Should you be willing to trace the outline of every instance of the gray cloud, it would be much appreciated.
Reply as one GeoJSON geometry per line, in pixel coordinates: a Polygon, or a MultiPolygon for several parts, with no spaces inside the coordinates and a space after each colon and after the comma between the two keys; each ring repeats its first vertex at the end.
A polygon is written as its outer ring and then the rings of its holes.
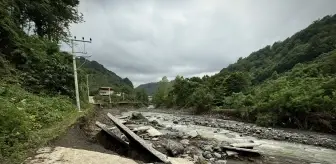
{"type": "Polygon", "coordinates": [[[129,77],[136,85],[157,80],[164,76],[173,77],[177,75],[192,76],[207,74],[213,74],[229,64],[234,62],[240,57],[244,57],[268,44],[284,39],[307,26],[315,20],[327,15],[336,13],[336,0],[260,0],[256,1],[246,0],[143,0],[82,0],[79,9],[84,15],[85,23],[73,25],[71,29],[72,34],[78,36],[93,37],[93,42],[88,48],[88,52],[92,53],[92,60],[96,60],[112,71],[123,77],[129,77]]]}

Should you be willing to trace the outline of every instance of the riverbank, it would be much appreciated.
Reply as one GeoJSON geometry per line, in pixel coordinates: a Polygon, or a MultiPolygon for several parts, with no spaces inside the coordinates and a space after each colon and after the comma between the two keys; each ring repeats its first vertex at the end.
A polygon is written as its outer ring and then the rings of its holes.
{"type": "Polygon", "coordinates": [[[332,149],[336,150],[336,136],[331,134],[321,133],[316,132],[293,129],[265,127],[259,126],[255,124],[240,121],[231,116],[227,116],[217,112],[213,112],[201,115],[195,115],[194,110],[187,109],[183,110],[165,109],[147,109],[143,108],[138,111],[147,112],[151,112],[171,114],[186,116],[179,120],[178,119],[175,121],[183,122],[196,125],[204,126],[208,127],[221,128],[235,132],[240,133],[245,136],[247,135],[255,137],[262,139],[268,139],[272,140],[293,142],[302,144],[311,145],[332,149]]]}

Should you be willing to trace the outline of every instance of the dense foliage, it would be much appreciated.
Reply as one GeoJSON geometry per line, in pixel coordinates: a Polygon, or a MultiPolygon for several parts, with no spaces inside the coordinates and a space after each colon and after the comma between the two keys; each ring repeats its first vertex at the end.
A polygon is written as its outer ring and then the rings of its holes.
{"type": "Polygon", "coordinates": [[[145,105],[148,105],[149,103],[148,95],[147,94],[144,89],[137,89],[136,92],[136,100],[141,102],[145,105]]]}
{"type": "Polygon", "coordinates": [[[35,95],[28,92],[17,86],[0,84],[0,163],[21,163],[25,158],[30,150],[33,150],[44,144],[66,130],[69,125],[73,124],[80,115],[75,109],[75,107],[70,99],[65,96],[52,96],[54,97],[35,95]]]}
{"type": "MultiPolygon", "coordinates": [[[[33,1],[29,0],[0,0],[0,116],[0,163],[21,163],[31,151],[59,135],[67,129],[67,127],[74,123],[80,115],[76,110],[74,103],[74,80],[73,73],[72,56],[65,52],[61,52],[59,48],[58,43],[62,41],[67,41],[69,34],[68,29],[71,23],[77,23],[82,21],[82,15],[76,11],[80,0],[57,0],[47,1],[37,0],[33,1]]],[[[97,66],[90,67],[90,61],[89,65],[84,65],[83,69],[79,69],[78,76],[80,95],[82,108],[87,108],[87,98],[86,73],[95,73],[95,78],[100,79],[107,77],[109,83],[117,84],[122,83],[126,86],[124,90],[132,90],[133,86],[129,79],[122,79],[113,73],[101,68],[102,66],[97,63],[92,64],[97,66]]],[[[77,65],[81,64],[79,60],[77,65]]]]}
{"type": "Polygon", "coordinates": [[[202,78],[195,77],[191,78],[185,78],[177,76],[172,86],[164,96],[159,89],[155,97],[157,106],[161,105],[183,107],[193,107],[200,111],[206,111],[214,108],[231,109],[235,109],[233,115],[266,126],[279,126],[313,130],[335,133],[336,129],[336,21],[336,14],[314,22],[310,26],[281,42],[280,41],[252,53],[247,58],[239,58],[237,62],[221,70],[221,72],[211,77],[206,76],[202,78]]]}

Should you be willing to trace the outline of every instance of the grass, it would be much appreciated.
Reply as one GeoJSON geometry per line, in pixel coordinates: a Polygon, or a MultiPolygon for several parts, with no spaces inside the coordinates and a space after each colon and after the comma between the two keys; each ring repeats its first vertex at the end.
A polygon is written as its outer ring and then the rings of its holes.
{"type": "Polygon", "coordinates": [[[47,144],[50,140],[54,139],[68,130],[68,127],[75,123],[78,118],[87,114],[91,110],[87,110],[83,112],[78,112],[73,104],[71,99],[63,96],[56,95],[52,97],[44,95],[35,95],[28,92],[17,86],[0,84],[0,163],[10,163],[12,164],[21,163],[33,152],[40,147],[47,144]]]}

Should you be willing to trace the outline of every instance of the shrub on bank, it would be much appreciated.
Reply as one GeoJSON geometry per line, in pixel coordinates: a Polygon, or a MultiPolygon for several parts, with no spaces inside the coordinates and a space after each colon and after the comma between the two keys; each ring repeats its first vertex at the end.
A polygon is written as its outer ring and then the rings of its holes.
{"type": "Polygon", "coordinates": [[[0,85],[0,159],[1,163],[20,163],[27,157],[28,153],[33,151],[40,146],[41,146],[59,135],[66,130],[68,126],[74,123],[79,116],[79,114],[72,102],[69,98],[62,96],[55,96],[55,97],[36,95],[30,93],[17,86],[4,85],[0,85]]]}

